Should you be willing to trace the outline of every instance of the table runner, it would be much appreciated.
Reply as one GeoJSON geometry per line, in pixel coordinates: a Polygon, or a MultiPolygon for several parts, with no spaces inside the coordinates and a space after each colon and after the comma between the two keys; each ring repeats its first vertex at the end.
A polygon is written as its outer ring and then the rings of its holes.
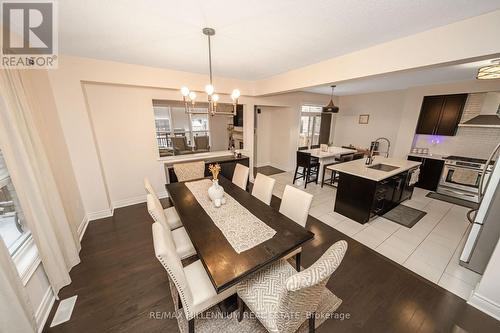
{"type": "Polygon", "coordinates": [[[249,249],[273,237],[277,232],[255,216],[227,193],[224,194],[227,203],[218,208],[214,207],[208,195],[208,189],[212,184],[211,180],[207,179],[200,180],[185,183],[186,187],[190,190],[198,202],[215,224],[221,231],[236,252],[240,253],[249,249]]]}

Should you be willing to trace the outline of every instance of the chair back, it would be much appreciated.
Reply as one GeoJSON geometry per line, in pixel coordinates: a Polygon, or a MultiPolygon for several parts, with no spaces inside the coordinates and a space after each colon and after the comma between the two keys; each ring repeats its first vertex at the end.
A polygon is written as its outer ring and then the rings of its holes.
{"type": "Polygon", "coordinates": [[[306,168],[310,167],[311,161],[311,153],[301,151],[297,151],[297,166],[300,167],[306,167],[306,168]]]}
{"type": "Polygon", "coordinates": [[[282,198],[279,211],[281,213],[300,225],[305,227],[309,213],[310,208],[313,197],[313,195],[298,189],[290,185],[286,185],[282,198]]]}
{"type": "Polygon", "coordinates": [[[343,163],[345,162],[352,161],[354,156],[354,154],[352,153],[349,153],[345,154],[341,154],[339,158],[339,163],[343,163]]]}
{"type": "Polygon", "coordinates": [[[151,194],[147,194],[147,206],[148,212],[153,220],[161,225],[166,228],[170,230],[167,220],[160,202],[151,194]]]}
{"type": "Polygon", "coordinates": [[[206,136],[195,136],[194,139],[196,150],[209,150],[209,137],[205,135],[206,136]]]}
{"type": "Polygon", "coordinates": [[[203,178],[205,170],[205,161],[196,161],[198,162],[182,163],[174,164],[173,166],[175,174],[179,182],[203,178]]]}
{"type": "Polygon", "coordinates": [[[152,196],[156,202],[155,205],[159,206],[161,209],[162,211],[163,209],[161,203],[153,187],[148,178],[145,177],[144,179],[144,183],[145,189],[147,194],[152,196]]]}
{"type": "Polygon", "coordinates": [[[153,223],[152,228],[154,248],[155,254],[157,258],[166,270],[171,281],[175,285],[181,300],[186,317],[186,318],[190,318],[194,317],[193,304],[193,296],[188,284],[182,264],[181,260],[177,254],[171,232],[168,228],[163,228],[159,223],[153,223]]]}
{"type": "Polygon", "coordinates": [[[237,185],[239,187],[244,190],[246,190],[249,174],[249,168],[239,163],[237,163],[235,167],[232,179],[233,184],[237,185]]]}
{"type": "Polygon", "coordinates": [[[172,145],[175,150],[184,151],[182,150],[187,150],[189,149],[187,145],[187,140],[185,136],[172,136],[171,139],[172,145]]]}
{"type": "Polygon", "coordinates": [[[276,180],[270,177],[264,175],[258,172],[252,189],[252,195],[268,205],[270,205],[273,190],[276,180]]]}
{"type": "Polygon", "coordinates": [[[365,154],[362,152],[357,152],[359,153],[355,153],[353,157],[353,160],[363,159],[365,154]]]}
{"type": "Polygon", "coordinates": [[[282,315],[277,317],[277,326],[279,332],[295,332],[306,319],[308,314],[314,313],[317,309],[326,285],[331,276],[341,263],[346,252],[347,248],[347,241],[341,240],[332,245],[315,263],[308,268],[291,276],[287,279],[285,284],[286,288],[279,297],[277,312],[282,315]],[[285,314],[295,314],[290,317],[285,314]]]}

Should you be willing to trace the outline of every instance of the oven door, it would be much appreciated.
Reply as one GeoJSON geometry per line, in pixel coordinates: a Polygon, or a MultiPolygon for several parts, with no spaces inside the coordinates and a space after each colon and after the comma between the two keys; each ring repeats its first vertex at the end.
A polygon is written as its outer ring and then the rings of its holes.
{"type": "Polygon", "coordinates": [[[441,177],[440,181],[440,185],[460,190],[477,194],[482,175],[482,171],[477,169],[467,168],[462,166],[446,165],[445,163],[441,177]],[[466,179],[463,177],[457,177],[454,173],[461,169],[466,169],[473,174],[470,176],[466,179]]]}

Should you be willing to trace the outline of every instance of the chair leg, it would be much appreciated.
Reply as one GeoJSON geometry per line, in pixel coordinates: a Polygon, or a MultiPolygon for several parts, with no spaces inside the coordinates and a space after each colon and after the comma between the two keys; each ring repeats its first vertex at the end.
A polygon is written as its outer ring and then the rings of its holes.
{"type": "Polygon", "coordinates": [[[309,318],[309,333],[314,333],[315,331],[315,313],[312,313],[310,317],[309,318]]]}
{"type": "Polygon", "coordinates": [[[304,182],[304,188],[308,187],[307,186],[308,181],[309,183],[310,177],[310,168],[307,168],[307,173],[304,174],[306,174],[304,182]]]}
{"type": "Polygon", "coordinates": [[[237,319],[240,323],[243,318],[245,310],[245,304],[242,299],[238,296],[237,297],[238,308],[238,312],[237,319]]]}
{"type": "Polygon", "coordinates": [[[301,252],[300,252],[296,254],[295,258],[296,264],[296,268],[297,272],[300,272],[301,268],[301,252]]]}
{"type": "Polygon", "coordinates": [[[292,184],[294,184],[297,178],[298,168],[298,167],[297,165],[295,170],[293,182],[292,184]]]}
{"type": "Polygon", "coordinates": [[[325,176],[326,168],[324,165],[322,174],[321,187],[323,188],[325,176]]]}
{"type": "Polygon", "coordinates": [[[188,333],[194,333],[195,331],[194,318],[193,318],[188,321],[188,333]]]}

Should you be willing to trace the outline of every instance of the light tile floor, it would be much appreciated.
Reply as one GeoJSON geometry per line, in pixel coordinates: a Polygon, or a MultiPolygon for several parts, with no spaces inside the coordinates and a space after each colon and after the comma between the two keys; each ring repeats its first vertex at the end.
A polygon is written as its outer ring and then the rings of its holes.
{"type": "MultiPolygon", "coordinates": [[[[475,287],[481,276],[476,273],[459,266],[458,261],[470,225],[466,217],[467,208],[440,201],[425,196],[429,192],[415,187],[412,199],[404,202],[405,205],[428,212],[425,216],[410,229],[381,217],[375,219],[363,225],[333,211],[336,189],[329,186],[321,187],[313,183],[309,183],[305,191],[314,195],[310,211],[311,215],[328,225],[351,237],[436,284],[465,299],[469,298],[471,292],[475,287]]],[[[273,194],[281,198],[286,185],[292,185],[293,173],[286,172],[270,176],[276,179],[276,183],[273,194]]],[[[296,181],[295,187],[304,189],[302,181],[296,181]]]]}

